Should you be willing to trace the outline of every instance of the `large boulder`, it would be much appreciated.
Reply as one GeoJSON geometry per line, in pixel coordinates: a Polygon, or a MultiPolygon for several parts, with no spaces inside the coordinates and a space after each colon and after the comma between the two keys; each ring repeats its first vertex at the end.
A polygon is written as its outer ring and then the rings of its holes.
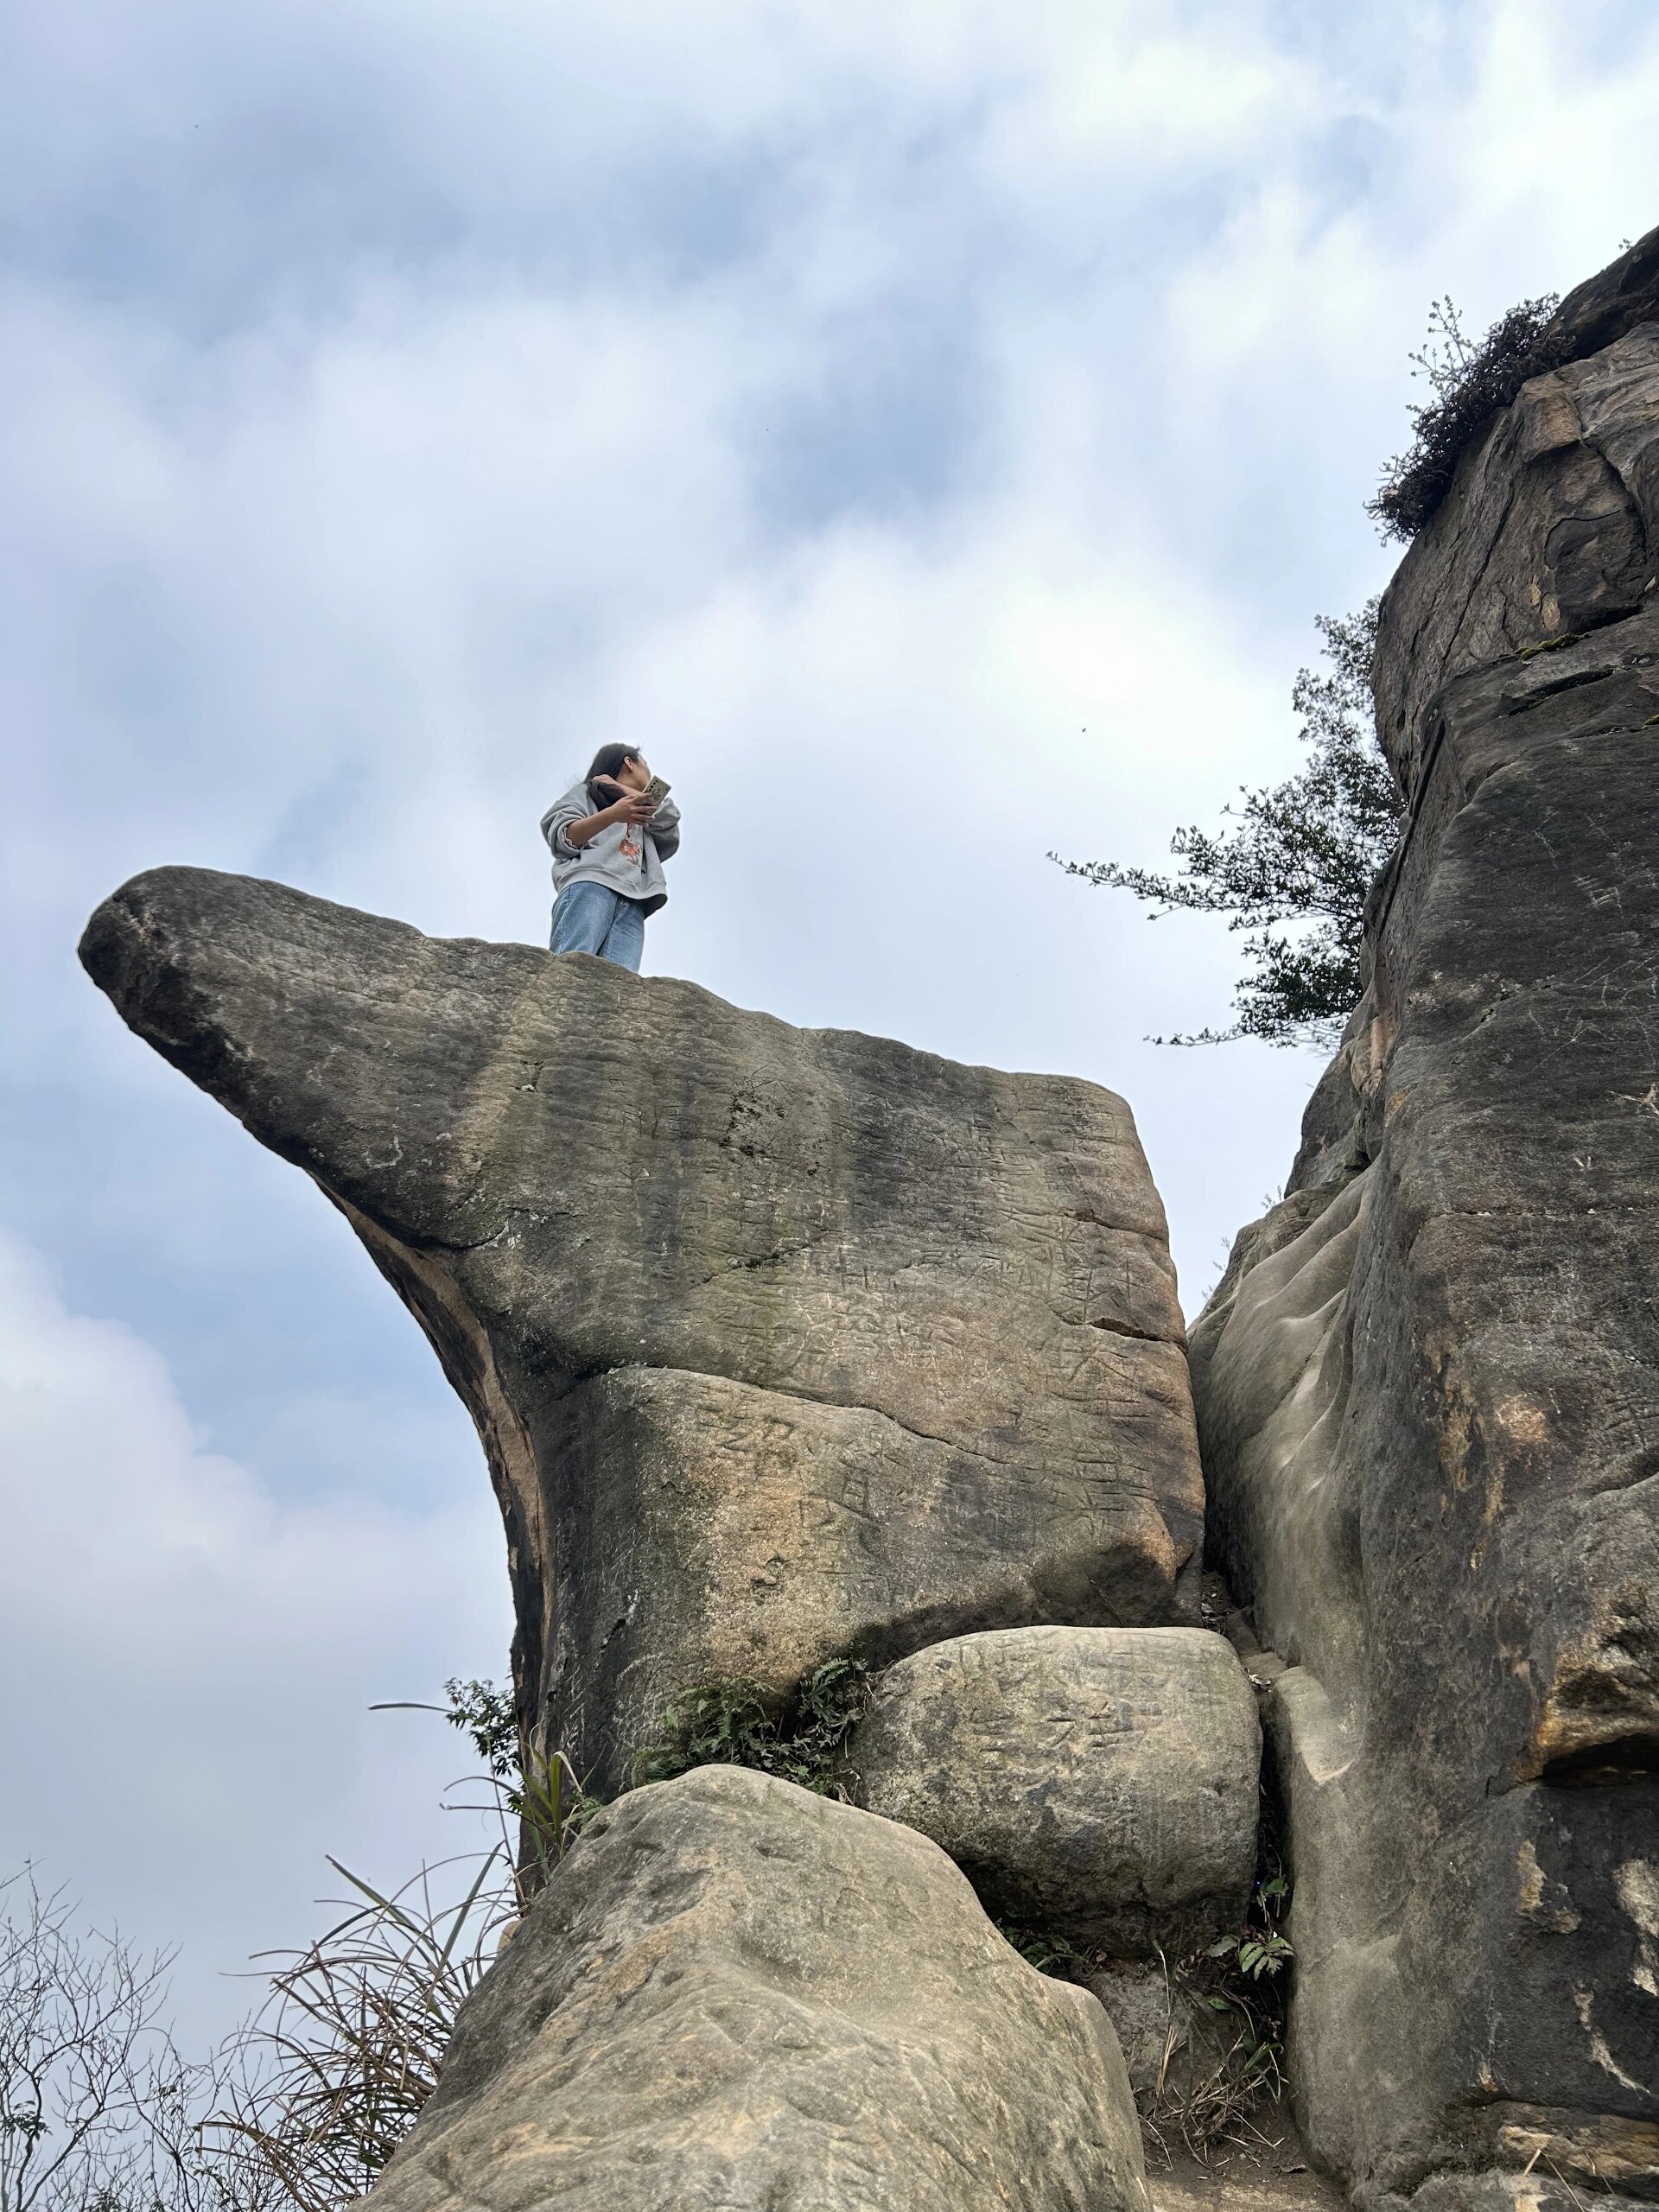
{"type": "Polygon", "coordinates": [[[436,2091],[368,2201],[379,2212],[1149,2212],[1135,2110],[1116,2039],[1094,1998],[1028,1967],[988,1924],[966,1882],[934,1845],[906,1829],[742,1769],[710,1768],[626,1796],[592,1822],[463,2010],[436,2091]]]}
{"type": "Polygon", "coordinates": [[[81,957],[130,1026],[334,1200],[422,1325],[479,1426],[507,1527],[522,1713],[534,1749],[563,1748],[604,1790],[677,1690],[712,1676],[748,1675],[780,1690],[833,1654],[883,1662],[959,1630],[1040,1620],[1141,1624],[1193,1617],[1203,1496],[1166,1222],[1126,1105],[1086,1082],[974,1069],[857,1033],[800,1031],[680,982],[518,946],[442,940],[264,881],[176,868],[135,878],[93,915],[81,957]]]}
{"type": "Polygon", "coordinates": [[[1554,2203],[1558,2182],[1659,2195],[1659,1358],[1653,1253],[1659,1221],[1659,296],[1645,322],[1624,312],[1656,264],[1652,238],[1573,309],[1612,342],[1527,386],[1478,439],[1384,599],[1377,661],[1379,728],[1409,799],[1405,842],[1370,902],[1368,995],[1312,1105],[1288,1198],[1243,1236],[1192,1342],[1215,1548],[1276,1662],[1268,1720],[1287,1801],[1295,1880],[1291,2069],[1312,2151],[1380,2203],[1554,2203]]]}
{"type": "Polygon", "coordinates": [[[1040,1626],[953,1638],[900,1661],[885,1673],[847,1751],[855,1795],[862,1805],[931,1835],[968,1874],[989,1910],[1122,1957],[1185,1955],[1243,1918],[1256,1860],[1260,1732],[1254,1692],[1233,1649],[1219,1634],[1182,1628],[1096,1629],[1040,1626]]]}

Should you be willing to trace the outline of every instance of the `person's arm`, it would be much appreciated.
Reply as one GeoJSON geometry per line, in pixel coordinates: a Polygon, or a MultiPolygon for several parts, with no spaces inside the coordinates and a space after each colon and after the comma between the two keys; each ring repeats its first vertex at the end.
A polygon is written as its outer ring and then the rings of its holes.
{"type": "Polygon", "coordinates": [[[568,824],[562,832],[569,844],[580,850],[607,828],[618,822],[637,826],[651,820],[651,805],[642,794],[626,791],[615,802],[600,811],[568,824]]]}
{"type": "Polygon", "coordinates": [[[615,802],[596,812],[585,815],[556,807],[543,821],[543,832],[551,849],[560,857],[569,858],[588,846],[601,831],[616,823],[639,823],[649,819],[649,808],[640,794],[623,791],[615,802]]]}
{"type": "Polygon", "coordinates": [[[659,859],[664,861],[677,852],[680,842],[680,810],[672,798],[664,800],[655,814],[651,817],[647,825],[659,859]]]}

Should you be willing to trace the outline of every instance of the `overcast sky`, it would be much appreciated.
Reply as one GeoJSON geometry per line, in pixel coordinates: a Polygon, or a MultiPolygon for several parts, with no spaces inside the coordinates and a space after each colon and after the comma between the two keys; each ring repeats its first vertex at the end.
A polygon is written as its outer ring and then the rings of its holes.
{"type": "Polygon", "coordinates": [[[1166,1203],[1188,1310],[1286,1172],[1315,1062],[1251,1046],[1169,1052],[1145,1036],[1224,1017],[1234,950],[1218,924],[1165,920],[1062,877],[1045,852],[1155,861],[1172,827],[1297,764],[1288,690],[1320,614],[1357,607],[1391,569],[1361,505],[1406,430],[1408,358],[1443,291],[1480,327],[1519,296],[1568,287],[1659,219],[1659,22],[1644,0],[1356,7],[1297,0],[59,0],[9,13],[0,505],[6,1039],[1,1207],[0,1866],[29,1854],[142,1938],[183,1942],[177,1990],[187,2031],[206,2036],[242,2009],[245,1954],[310,1934],[329,1850],[385,1878],[458,1840],[435,1801],[463,1762],[438,1723],[365,1708],[504,1666],[509,1626],[499,1536],[475,1440],[414,1327],[317,1194],[127,1034],[73,959],[85,914],[130,873],[166,861],[257,872],[438,931],[544,942],[548,889],[537,817],[607,739],[641,745],[683,799],[686,838],[645,963],[798,1022],[880,1031],[969,1061],[1084,1074],[1128,1096],[1166,1203]]]}

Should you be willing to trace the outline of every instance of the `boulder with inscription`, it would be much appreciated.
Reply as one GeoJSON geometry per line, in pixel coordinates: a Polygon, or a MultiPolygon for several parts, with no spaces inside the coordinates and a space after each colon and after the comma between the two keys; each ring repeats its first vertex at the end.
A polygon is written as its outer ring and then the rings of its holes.
{"type": "Polygon", "coordinates": [[[1029,1967],[989,1925],[968,1884],[933,1844],[906,1828],[742,1769],[708,1768],[628,1795],[599,1816],[556,1870],[499,1961],[464,2007],[435,2092],[368,2201],[374,2212],[1150,2212],[1135,2111],[1116,2037],[1095,1998],[1029,1967]]]}
{"type": "Polygon", "coordinates": [[[1183,1956],[1243,1919],[1256,1863],[1261,1738],[1254,1692],[1233,1649],[1220,1635],[1193,1628],[1088,1629],[1048,1626],[975,1634],[931,1646],[887,1669],[848,1747],[848,1764],[858,1802],[931,1835],[969,1875],[989,1910],[1122,1957],[1183,1956]]]}

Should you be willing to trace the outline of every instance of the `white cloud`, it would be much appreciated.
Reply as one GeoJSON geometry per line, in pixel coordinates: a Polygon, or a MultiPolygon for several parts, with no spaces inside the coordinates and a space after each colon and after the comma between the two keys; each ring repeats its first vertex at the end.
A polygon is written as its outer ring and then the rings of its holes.
{"type": "Polygon", "coordinates": [[[315,1925],[310,1898],[332,1883],[322,1853],[334,1850],[383,1878],[472,1840],[472,1823],[445,1822],[435,1804],[442,1784],[467,1766],[465,1747],[436,1721],[365,1713],[373,1698],[434,1695],[435,1652],[456,1672],[503,1674],[506,1636],[499,1530],[483,1475],[447,1510],[404,1512],[359,1492],[283,1503],[226,1456],[205,1449],[157,1354],[127,1326],[68,1311],[36,1255],[9,1236],[0,1240],[0,1503],[8,1537],[0,1553],[0,1671],[8,1685],[0,1866],[35,1855],[53,1878],[72,1882],[97,1916],[118,1917],[147,1942],[187,1938],[178,1989],[186,2021],[205,2031],[240,2013],[246,1993],[215,1981],[261,1945],[304,1940],[315,1925]]]}

